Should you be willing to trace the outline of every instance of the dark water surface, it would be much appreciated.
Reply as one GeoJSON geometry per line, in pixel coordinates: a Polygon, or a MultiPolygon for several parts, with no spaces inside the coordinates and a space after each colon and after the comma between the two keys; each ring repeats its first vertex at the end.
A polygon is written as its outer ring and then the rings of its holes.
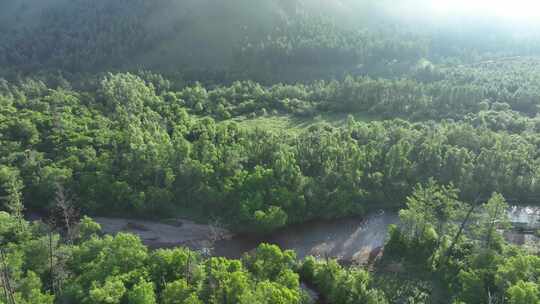
{"type": "MultiPolygon", "coordinates": [[[[394,211],[387,212],[379,211],[370,214],[362,218],[352,218],[327,221],[316,221],[288,227],[273,234],[263,239],[255,239],[236,235],[233,239],[217,241],[214,246],[214,255],[232,258],[239,258],[243,254],[256,248],[262,242],[279,245],[282,249],[290,249],[296,251],[298,257],[303,258],[310,255],[322,258],[326,257],[339,259],[345,261],[361,263],[366,262],[371,252],[384,245],[387,235],[388,225],[398,223],[398,214],[394,211]]],[[[512,206],[508,212],[509,218],[515,228],[525,228],[529,230],[540,229],[540,207],[522,206],[512,206]]],[[[520,239],[531,239],[533,243],[537,238],[529,232],[515,229],[507,234],[507,240],[519,245],[525,244],[520,239]]]]}
{"type": "Polygon", "coordinates": [[[380,212],[374,213],[362,218],[352,218],[328,221],[311,222],[300,225],[287,227],[264,239],[252,239],[240,236],[227,240],[218,241],[214,246],[214,255],[232,258],[238,258],[244,253],[253,250],[259,244],[263,242],[279,245],[283,249],[294,249],[300,259],[310,255],[317,257],[330,257],[349,261],[367,258],[372,250],[383,246],[386,238],[388,225],[398,223],[398,217],[396,212],[380,212]]]}

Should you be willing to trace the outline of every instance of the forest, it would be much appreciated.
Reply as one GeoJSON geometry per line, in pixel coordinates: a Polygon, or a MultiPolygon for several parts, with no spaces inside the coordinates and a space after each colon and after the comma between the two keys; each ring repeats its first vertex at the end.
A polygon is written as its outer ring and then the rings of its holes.
{"type": "Polygon", "coordinates": [[[540,196],[540,40],[533,24],[523,32],[504,23],[462,19],[434,25],[418,16],[415,25],[406,18],[386,13],[385,1],[345,0],[339,6],[319,0],[291,1],[263,0],[257,8],[252,1],[106,0],[18,0],[0,4],[0,304],[106,303],[111,304],[237,304],[379,303],[518,304],[540,303],[540,229],[525,232],[537,236],[534,250],[511,243],[504,232],[516,230],[506,212],[513,206],[537,207],[540,196]],[[239,258],[223,257],[189,247],[153,248],[132,233],[107,234],[93,217],[129,218],[160,222],[172,218],[185,218],[204,224],[215,223],[241,237],[269,240],[274,233],[309,223],[363,217],[380,210],[398,213],[398,223],[389,226],[382,253],[369,265],[357,265],[332,257],[298,257],[297,253],[265,241],[239,258]],[[454,22],[465,22],[458,31],[454,22]]]}

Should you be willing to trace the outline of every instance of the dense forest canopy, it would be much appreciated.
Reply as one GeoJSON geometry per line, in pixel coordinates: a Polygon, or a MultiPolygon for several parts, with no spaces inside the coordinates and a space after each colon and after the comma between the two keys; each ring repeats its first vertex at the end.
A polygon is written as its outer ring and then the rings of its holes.
{"type": "Polygon", "coordinates": [[[429,1],[230,0],[17,0],[0,2],[0,304],[31,303],[166,303],[231,303],[306,304],[313,301],[304,285],[311,287],[326,303],[498,303],[525,304],[540,303],[540,266],[538,237],[532,249],[509,244],[502,232],[526,233],[533,238],[539,231],[514,231],[506,213],[510,205],[537,206],[540,194],[540,22],[534,18],[532,2],[466,4],[460,0],[446,6],[429,1]],[[360,217],[379,210],[399,212],[399,224],[390,226],[385,246],[368,254],[375,256],[367,268],[330,259],[297,258],[295,253],[265,243],[239,259],[228,259],[185,248],[149,249],[137,236],[125,233],[107,236],[89,216],[126,217],[160,221],[171,217],[190,218],[203,223],[216,222],[238,235],[262,239],[281,229],[308,222],[360,217]],[[40,214],[40,221],[28,221],[28,214],[40,214]]]}
{"type": "Polygon", "coordinates": [[[272,0],[255,1],[239,0],[228,1],[130,0],[115,1],[15,0],[2,4],[0,35],[0,64],[6,71],[33,73],[39,70],[61,70],[72,73],[99,72],[112,69],[123,70],[150,69],[173,75],[180,73],[194,74],[194,80],[203,80],[199,72],[219,73],[219,80],[245,78],[276,82],[339,77],[347,73],[381,73],[386,76],[392,75],[423,58],[433,61],[459,60],[474,61],[495,56],[535,55],[539,52],[537,24],[526,26],[502,22],[494,17],[443,17],[423,2],[406,0],[398,2],[346,0],[339,1],[307,0],[282,1],[272,0]]]}

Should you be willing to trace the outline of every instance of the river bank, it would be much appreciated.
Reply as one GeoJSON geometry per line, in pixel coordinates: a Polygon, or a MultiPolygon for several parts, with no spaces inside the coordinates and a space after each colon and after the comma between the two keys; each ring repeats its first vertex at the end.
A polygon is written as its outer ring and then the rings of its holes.
{"type": "MultiPolygon", "coordinates": [[[[399,220],[398,213],[394,211],[387,212],[379,211],[360,217],[321,221],[313,221],[287,227],[267,236],[258,238],[235,234],[223,228],[207,224],[200,224],[184,219],[175,219],[164,221],[153,221],[118,218],[97,217],[93,219],[101,225],[104,234],[115,234],[119,232],[133,233],[139,236],[145,245],[151,248],[167,248],[183,246],[211,255],[232,258],[239,258],[245,253],[254,249],[261,243],[269,243],[278,245],[283,249],[294,250],[300,259],[310,255],[320,258],[335,258],[347,264],[356,264],[360,265],[368,263],[369,259],[383,247],[386,239],[388,226],[392,224],[397,224],[399,220]]],[[[538,251],[540,244],[540,239],[535,233],[540,227],[540,208],[527,206],[513,207],[507,212],[514,229],[502,232],[509,242],[523,247],[530,251],[538,251]]]]}
{"type": "Polygon", "coordinates": [[[382,248],[386,237],[388,225],[398,223],[398,217],[396,212],[388,212],[378,211],[361,218],[351,218],[328,221],[315,221],[288,227],[263,238],[256,238],[233,234],[228,230],[210,225],[197,224],[189,220],[177,219],[165,223],[161,222],[115,218],[97,217],[93,219],[102,226],[103,233],[114,234],[121,232],[133,233],[139,236],[144,244],[152,248],[166,248],[178,246],[183,246],[217,256],[232,258],[239,258],[245,253],[254,249],[261,243],[269,243],[278,245],[283,249],[295,250],[299,259],[310,255],[321,258],[333,258],[350,263],[361,264],[367,262],[373,251],[382,248]]]}
{"type": "MultiPolygon", "coordinates": [[[[98,217],[94,219],[102,225],[103,232],[113,234],[121,231],[138,234],[146,245],[153,248],[184,246],[214,255],[232,258],[239,258],[245,253],[255,249],[261,242],[279,245],[283,249],[289,249],[294,250],[300,259],[310,255],[320,258],[335,258],[346,263],[361,264],[366,264],[372,254],[383,247],[386,239],[388,226],[392,224],[398,224],[398,212],[377,211],[361,217],[322,221],[313,221],[298,225],[289,226],[265,237],[257,238],[234,234],[226,229],[204,224],[197,224],[189,220],[179,219],[173,220],[166,223],[140,220],[133,220],[98,217]]],[[[530,231],[540,228],[540,208],[525,206],[520,207],[512,206],[508,212],[510,221],[515,229],[504,232],[506,239],[511,243],[522,246],[532,250],[539,245],[540,239],[530,231]]]]}

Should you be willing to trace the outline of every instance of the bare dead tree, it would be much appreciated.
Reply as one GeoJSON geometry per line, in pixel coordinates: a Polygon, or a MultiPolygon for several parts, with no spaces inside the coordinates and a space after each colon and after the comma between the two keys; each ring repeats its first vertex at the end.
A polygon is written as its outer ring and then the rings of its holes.
{"type": "Polygon", "coordinates": [[[10,298],[10,294],[8,286],[9,286],[8,280],[6,280],[5,272],[4,269],[3,264],[4,266],[3,259],[2,257],[2,270],[0,273],[0,284],[1,284],[4,295],[4,299],[9,302],[10,298]]]}
{"type": "Polygon", "coordinates": [[[488,299],[488,304],[493,304],[494,302],[494,301],[493,297],[489,288],[487,290],[488,297],[487,301],[488,299]]]}
{"type": "Polygon", "coordinates": [[[14,290],[12,287],[9,268],[6,259],[6,255],[4,249],[5,248],[0,247],[0,254],[1,272],[1,276],[0,276],[2,283],[3,288],[5,297],[7,302],[7,304],[16,304],[14,297],[14,290]]]}
{"type": "Polygon", "coordinates": [[[4,278],[3,271],[0,276],[0,284],[2,287],[2,288],[4,295],[4,299],[6,299],[7,301],[8,297],[7,285],[8,284],[4,283],[4,278]]]}
{"type": "Polygon", "coordinates": [[[62,290],[63,284],[66,278],[67,273],[65,271],[65,267],[66,257],[64,252],[58,250],[58,243],[55,239],[55,234],[57,231],[57,220],[54,214],[51,215],[46,222],[47,230],[47,244],[46,244],[48,251],[48,265],[49,271],[48,284],[50,288],[54,294],[60,294],[62,290]]]}
{"type": "Polygon", "coordinates": [[[190,284],[191,276],[191,251],[189,250],[187,250],[187,255],[188,253],[186,264],[185,271],[185,275],[186,281],[188,285],[190,284]]]}
{"type": "Polygon", "coordinates": [[[224,238],[224,233],[223,226],[219,220],[218,219],[214,219],[214,220],[210,222],[209,229],[209,233],[208,237],[209,241],[209,246],[208,250],[210,255],[214,251],[214,247],[216,242],[224,238]]]}
{"type": "Polygon", "coordinates": [[[51,216],[48,221],[48,241],[49,269],[49,285],[53,291],[54,292],[56,292],[55,276],[54,261],[54,253],[53,238],[54,230],[56,226],[56,221],[54,216],[51,216]]]}
{"type": "Polygon", "coordinates": [[[61,218],[62,216],[63,227],[66,231],[66,238],[69,243],[73,243],[75,228],[79,214],[79,213],[76,207],[75,209],[73,196],[68,193],[65,189],[62,184],[58,183],[56,185],[56,194],[55,199],[56,207],[60,213],[61,218]]]}

